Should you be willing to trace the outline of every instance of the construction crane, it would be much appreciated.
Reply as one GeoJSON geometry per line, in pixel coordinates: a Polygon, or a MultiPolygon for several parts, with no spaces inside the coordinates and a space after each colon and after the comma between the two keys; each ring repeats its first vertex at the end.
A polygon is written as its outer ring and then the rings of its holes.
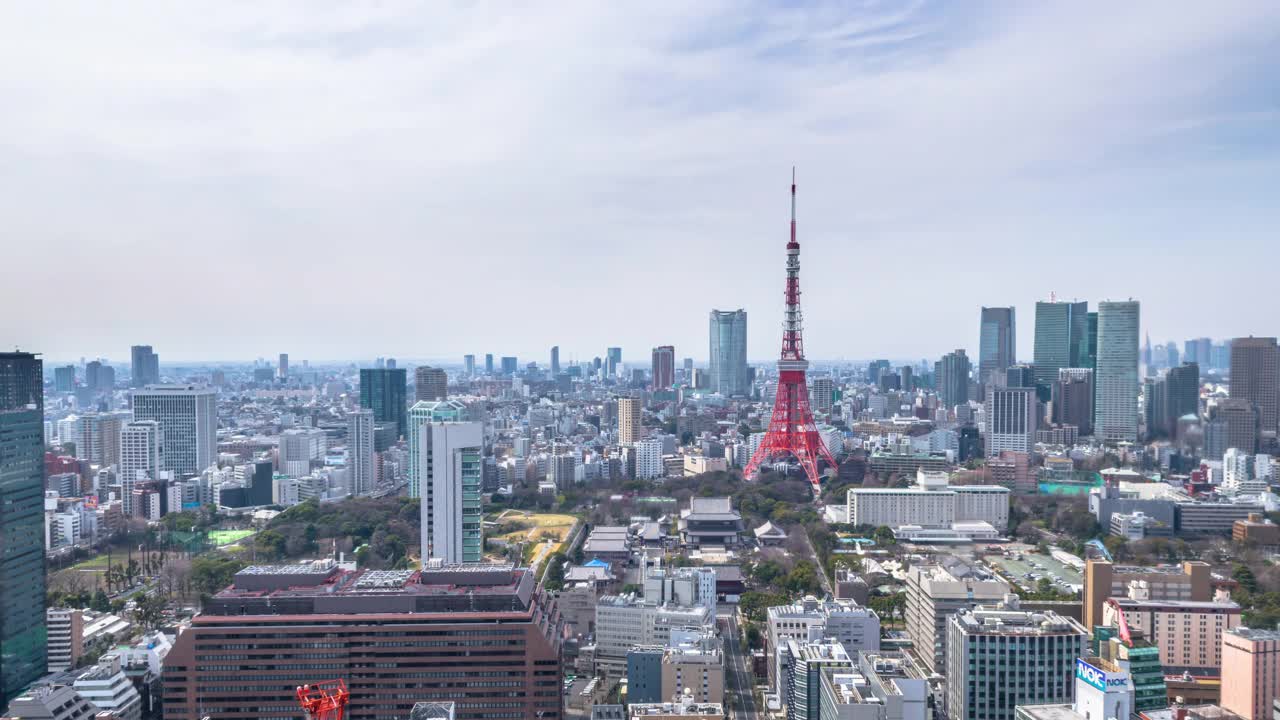
{"type": "Polygon", "coordinates": [[[343,680],[339,679],[314,684],[299,686],[296,691],[296,695],[301,706],[310,720],[342,720],[344,712],[349,700],[349,693],[343,680]]]}

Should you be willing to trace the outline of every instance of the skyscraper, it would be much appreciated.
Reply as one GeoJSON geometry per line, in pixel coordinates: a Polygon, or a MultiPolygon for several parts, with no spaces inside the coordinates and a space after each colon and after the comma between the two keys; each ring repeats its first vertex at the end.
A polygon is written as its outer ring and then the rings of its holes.
{"type": "Polygon", "coordinates": [[[1085,347],[1083,367],[1096,370],[1098,353],[1098,314],[1095,310],[1087,313],[1086,327],[1087,339],[1085,347]]]}
{"type": "MultiPolygon", "coordinates": [[[[125,516],[132,516],[135,511],[133,504],[133,490],[139,482],[159,480],[159,473],[164,469],[164,434],[160,423],[155,420],[135,420],[124,425],[120,431],[120,452],[119,479],[122,490],[122,503],[125,516]]],[[[172,512],[182,508],[170,508],[172,512]]]]}
{"type": "Polygon", "coordinates": [[[1016,313],[1014,307],[981,307],[979,362],[979,383],[985,386],[989,382],[992,371],[1002,371],[1016,362],[1016,313]]]}
{"type": "Polygon", "coordinates": [[[153,420],[159,423],[163,432],[165,447],[163,469],[171,471],[180,477],[197,475],[217,462],[217,422],[216,391],[210,388],[194,385],[151,385],[132,393],[134,421],[153,420]]]}
{"type": "Polygon", "coordinates": [[[86,364],[85,371],[85,383],[89,389],[96,392],[114,388],[115,376],[114,368],[99,361],[95,360],[86,364]]]}
{"type": "Polygon", "coordinates": [[[832,377],[828,375],[820,375],[812,378],[811,383],[812,406],[815,413],[828,414],[832,411],[834,395],[834,382],[832,377]]]}
{"type": "Polygon", "coordinates": [[[415,401],[434,400],[443,400],[447,398],[447,390],[448,380],[446,371],[441,368],[435,368],[428,366],[420,366],[415,369],[415,401]]]}
{"type": "Polygon", "coordinates": [[[652,387],[656,390],[668,390],[675,384],[675,364],[674,347],[669,345],[655,347],[652,352],[652,387]]]}
{"type": "Polygon", "coordinates": [[[1234,339],[1231,344],[1229,378],[1229,398],[1248,400],[1258,410],[1259,430],[1261,434],[1276,433],[1280,424],[1280,351],[1275,337],[1247,337],[1234,339]]]}
{"type": "Polygon", "coordinates": [[[404,436],[407,431],[407,370],[398,368],[362,368],[360,372],[360,406],[374,411],[376,422],[397,422],[397,436],[404,436]]]}
{"type": "Polygon", "coordinates": [[[348,454],[349,490],[352,495],[364,495],[373,491],[376,482],[375,471],[375,450],[374,443],[376,418],[373,410],[362,408],[348,414],[348,426],[347,449],[348,454]]]}
{"type": "Polygon", "coordinates": [[[74,391],[76,386],[76,367],[73,365],[54,367],[54,387],[56,392],[63,393],[68,393],[74,391]]]}
{"type": "Polygon", "coordinates": [[[622,362],[622,348],[618,347],[607,347],[605,364],[606,370],[606,375],[611,378],[616,377],[621,368],[622,362]]]}
{"type": "Polygon", "coordinates": [[[1089,367],[1089,327],[1087,302],[1036,302],[1034,349],[1033,357],[1037,384],[1043,397],[1058,375],[1058,369],[1065,368],[1089,367]]]}
{"type": "Polygon", "coordinates": [[[494,371],[494,357],[492,353],[487,353],[485,356],[485,370],[486,374],[492,375],[494,371]]]}
{"type": "Polygon", "coordinates": [[[746,348],[747,344],[747,315],[744,309],[731,311],[712,310],[710,314],[710,362],[711,390],[727,397],[748,395],[750,391],[747,372],[746,348]]]}
{"type": "Polygon", "coordinates": [[[501,371],[503,375],[512,376],[516,374],[518,370],[518,359],[514,356],[503,356],[501,359],[501,371]]]}
{"type": "Polygon", "coordinates": [[[1093,434],[1094,396],[1094,371],[1088,368],[1062,368],[1052,390],[1052,419],[1054,423],[1077,426],[1079,436],[1084,437],[1093,434]]]}
{"type": "Polygon", "coordinates": [[[475,376],[476,364],[476,358],[474,354],[464,355],[464,373],[469,378],[475,376]]]}
{"type": "Polygon", "coordinates": [[[1139,303],[1135,301],[1104,301],[1099,304],[1098,357],[1095,377],[1096,385],[1095,434],[1104,441],[1133,442],[1137,441],[1139,381],[1139,303]]]}
{"type": "Polygon", "coordinates": [[[416,412],[409,441],[410,452],[415,458],[411,466],[422,494],[421,511],[421,557],[425,560],[439,558],[447,563],[480,562],[484,559],[481,520],[483,425],[478,422],[435,422],[416,412]]]}
{"type": "Polygon", "coordinates": [[[1035,387],[996,387],[989,391],[990,396],[987,441],[986,446],[988,456],[997,456],[1003,451],[1032,452],[1034,444],[1034,437],[1037,424],[1035,387]]]}
{"type": "Polygon", "coordinates": [[[1192,362],[1168,369],[1163,379],[1163,406],[1164,412],[1160,420],[1160,430],[1165,436],[1172,437],[1176,432],[1178,419],[1189,414],[1199,415],[1199,387],[1200,381],[1199,364],[1192,362]]]}
{"type": "Polygon", "coordinates": [[[553,376],[560,373],[561,368],[560,363],[559,350],[559,346],[554,346],[551,348],[550,359],[550,364],[551,372],[553,376]]]}
{"type": "Polygon", "coordinates": [[[46,672],[46,622],[45,618],[43,376],[42,361],[33,354],[22,352],[0,352],[0,509],[0,621],[0,704],[5,704],[46,672]]]}
{"type": "Polygon", "coordinates": [[[287,379],[289,374],[289,355],[286,353],[280,353],[278,357],[277,377],[282,380],[287,379]]]}
{"type": "Polygon", "coordinates": [[[639,399],[631,397],[619,397],[617,401],[618,415],[618,441],[620,445],[625,446],[633,445],[641,439],[643,428],[641,421],[641,404],[639,399]]]}
{"type": "Polygon", "coordinates": [[[131,347],[132,387],[140,388],[150,384],[156,384],[160,383],[159,358],[150,345],[140,345],[131,347]]]}
{"type": "Polygon", "coordinates": [[[963,348],[956,350],[943,356],[935,365],[935,380],[939,398],[942,404],[948,408],[968,402],[969,396],[968,387],[971,365],[963,348]]]}

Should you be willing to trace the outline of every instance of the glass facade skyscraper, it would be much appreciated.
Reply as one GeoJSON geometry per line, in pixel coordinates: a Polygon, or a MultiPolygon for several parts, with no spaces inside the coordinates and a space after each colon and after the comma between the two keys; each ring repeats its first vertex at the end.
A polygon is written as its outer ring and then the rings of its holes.
{"type": "Polygon", "coordinates": [[[1089,332],[1087,302],[1036,302],[1036,309],[1033,361],[1037,386],[1040,390],[1043,400],[1061,368],[1088,367],[1089,332]]]}
{"type": "Polygon", "coordinates": [[[397,422],[397,436],[405,435],[408,429],[407,416],[407,370],[402,368],[361,368],[360,373],[360,407],[373,410],[377,422],[397,422]]]}
{"type": "Polygon", "coordinates": [[[1139,303],[1135,301],[1099,302],[1098,319],[1098,356],[1095,377],[1095,434],[1100,440],[1118,442],[1133,442],[1137,440],[1138,423],[1139,371],[1139,303]]]}
{"type": "Polygon", "coordinates": [[[745,310],[740,309],[732,311],[712,310],[710,314],[709,337],[711,390],[727,397],[748,395],[750,391],[746,354],[747,334],[747,316],[745,310]]]}
{"type": "Polygon", "coordinates": [[[1016,362],[1016,315],[1014,307],[982,307],[981,312],[979,358],[979,383],[984,385],[989,382],[992,371],[1002,371],[1016,362]]]}
{"type": "Polygon", "coordinates": [[[47,654],[45,604],[43,371],[41,360],[30,352],[0,353],[0,705],[6,704],[45,673],[47,654]]]}

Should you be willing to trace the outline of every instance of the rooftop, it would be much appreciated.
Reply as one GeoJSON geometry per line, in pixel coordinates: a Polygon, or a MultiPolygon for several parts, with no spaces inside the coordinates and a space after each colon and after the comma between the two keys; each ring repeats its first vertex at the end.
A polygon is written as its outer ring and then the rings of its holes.
{"type": "Polygon", "coordinates": [[[1266,629],[1256,629],[1240,626],[1226,630],[1225,632],[1250,640],[1257,641],[1269,641],[1280,640],[1280,630],[1266,629]]]}

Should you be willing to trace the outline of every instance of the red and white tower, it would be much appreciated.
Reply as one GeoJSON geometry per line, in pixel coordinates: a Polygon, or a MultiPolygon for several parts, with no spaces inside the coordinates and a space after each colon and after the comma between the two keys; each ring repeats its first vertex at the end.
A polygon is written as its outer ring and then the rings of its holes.
{"type": "Polygon", "coordinates": [[[780,359],[778,363],[779,379],[775,404],[766,436],[745,469],[745,476],[754,476],[762,464],[789,453],[800,463],[811,483],[816,498],[820,491],[820,478],[816,461],[822,457],[833,469],[836,464],[817,430],[810,406],[806,380],[807,363],[803,351],[799,280],[799,261],[800,247],[796,237],[796,188],[794,169],[791,189],[791,216],[790,241],[787,246],[784,333],[780,359]]]}

